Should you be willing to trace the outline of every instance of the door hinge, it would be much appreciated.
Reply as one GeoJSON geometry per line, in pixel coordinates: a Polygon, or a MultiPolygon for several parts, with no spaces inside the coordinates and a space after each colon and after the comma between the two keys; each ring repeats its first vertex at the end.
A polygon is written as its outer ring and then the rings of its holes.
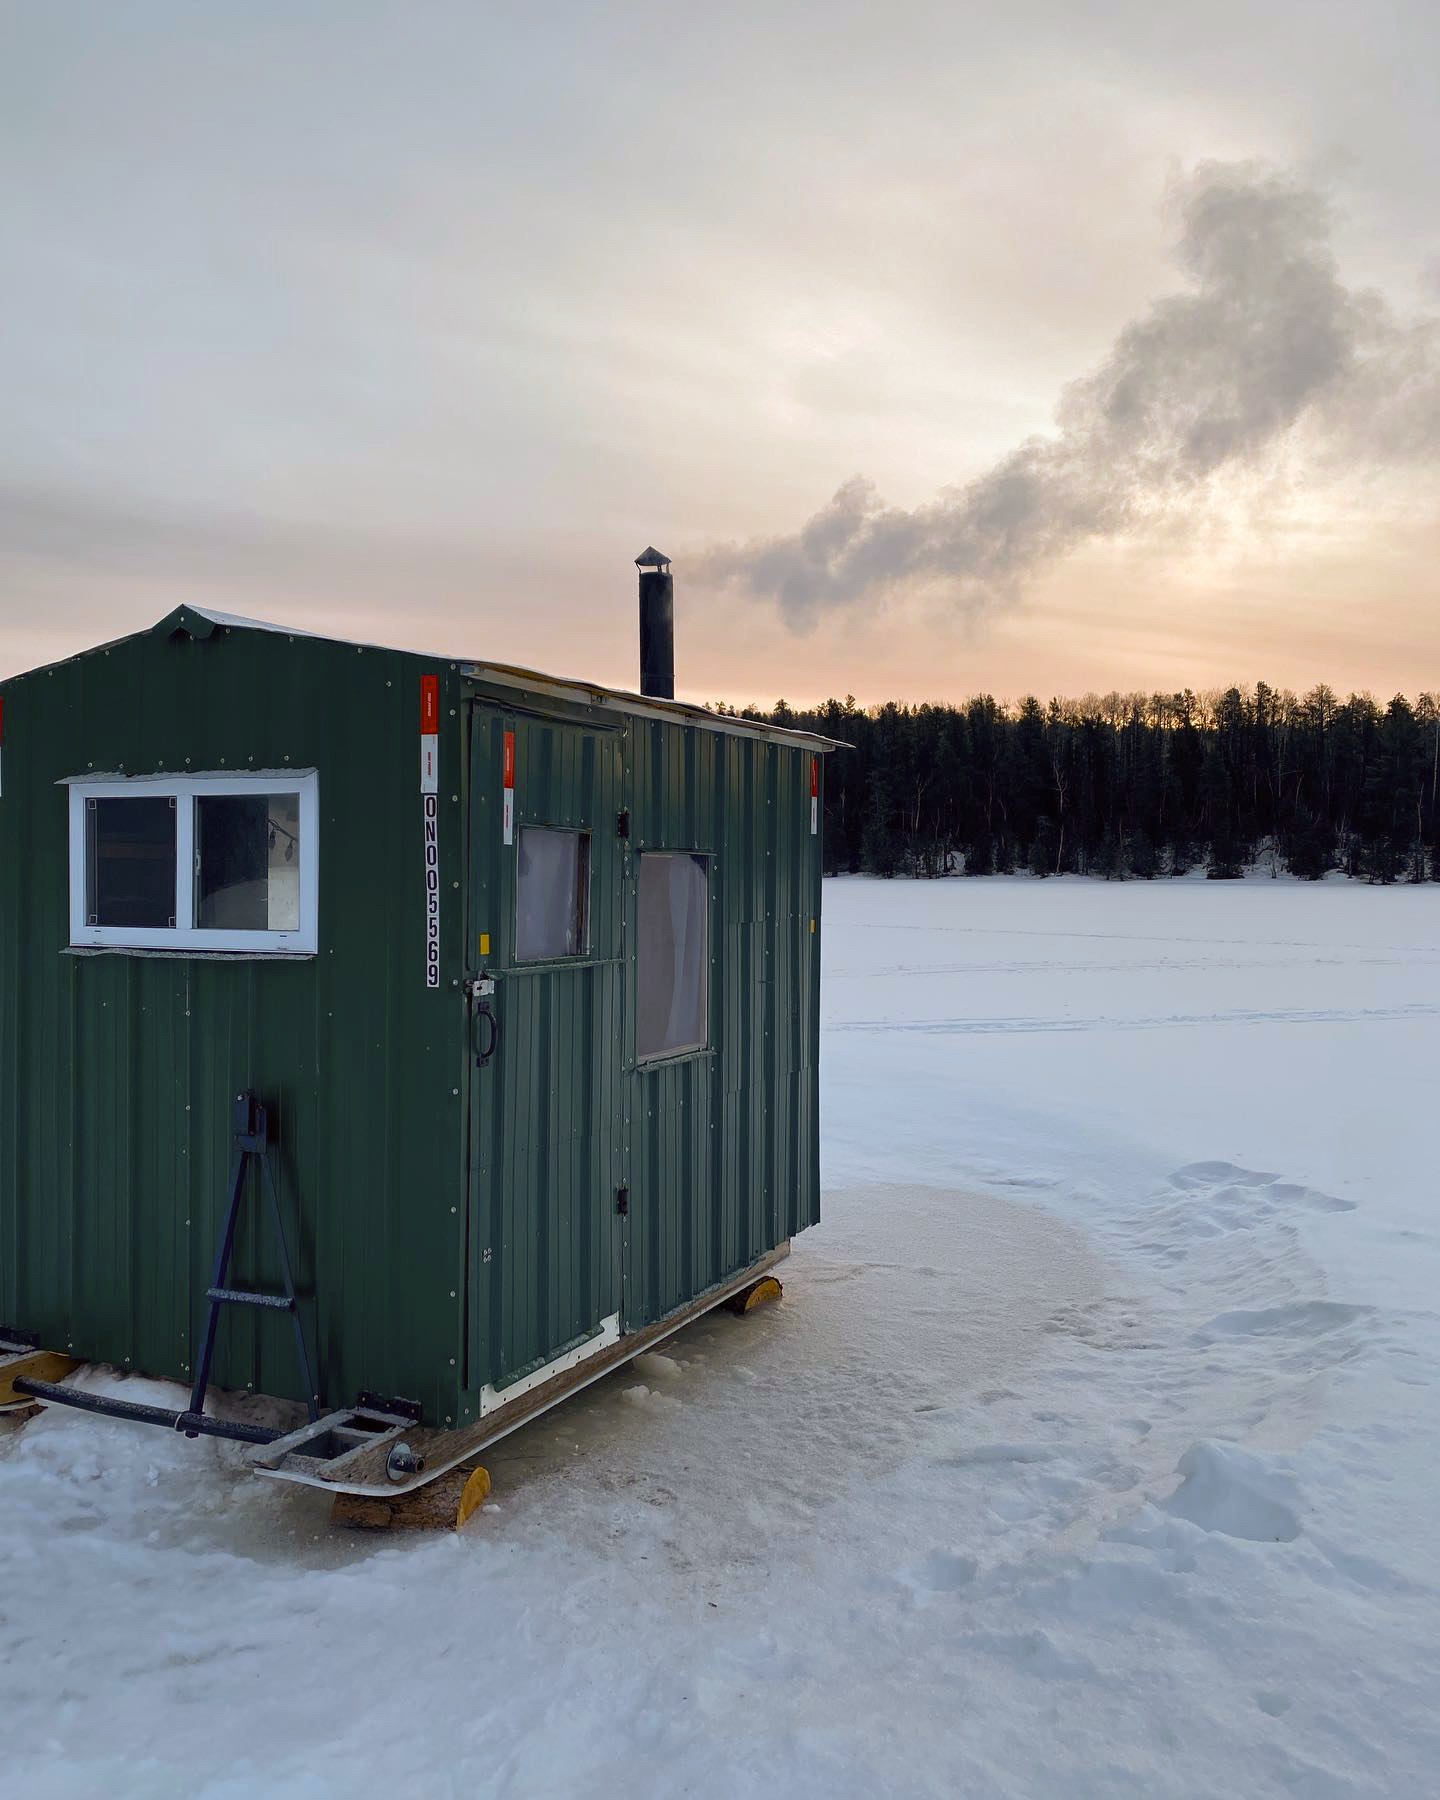
{"type": "Polygon", "coordinates": [[[628,839],[630,834],[630,815],[628,809],[622,809],[617,816],[616,825],[617,835],[623,839],[628,839]]]}
{"type": "Polygon", "coordinates": [[[629,1197],[630,1191],[628,1186],[619,1186],[616,1191],[616,1213],[622,1216],[628,1216],[629,1210],[629,1197]]]}

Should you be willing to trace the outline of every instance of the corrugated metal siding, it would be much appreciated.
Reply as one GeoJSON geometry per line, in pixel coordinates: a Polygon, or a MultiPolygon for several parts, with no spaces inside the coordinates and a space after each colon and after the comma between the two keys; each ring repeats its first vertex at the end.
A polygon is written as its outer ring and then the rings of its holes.
{"type": "MultiPolygon", "coordinates": [[[[500,1386],[589,1332],[619,1307],[620,1239],[615,1203],[620,1135],[623,1040],[622,867],[616,820],[621,803],[621,733],[477,705],[472,708],[470,912],[468,938],[473,966],[494,974],[501,1047],[491,1064],[471,1068],[470,1387],[500,1386]],[[515,956],[516,845],[504,846],[501,820],[503,733],[515,732],[516,833],[532,824],[590,833],[589,954],[568,962],[520,963],[515,956]],[[489,956],[481,955],[480,934],[490,939],[489,956]]],[[[475,1392],[462,1405],[462,1417],[474,1416],[475,1392]]]]}
{"type": "MultiPolygon", "coordinates": [[[[654,722],[631,721],[627,735],[626,792],[632,812],[631,858],[650,850],[694,850],[710,857],[710,1048],[705,1053],[641,1065],[634,1057],[633,952],[629,960],[628,1138],[624,1153],[632,1191],[626,1250],[626,1328],[648,1324],[818,1219],[818,965],[820,882],[819,839],[809,832],[810,752],[654,722]]],[[[633,906],[633,871],[626,892],[633,906]]]]}
{"type": "Polygon", "coordinates": [[[663,1316],[817,1219],[819,838],[809,835],[810,752],[666,722],[540,719],[477,701],[474,714],[470,948],[479,967],[479,933],[489,933],[503,1035],[495,1063],[474,1073],[471,1274],[473,1334],[466,1413],[478,1403],[478,1389],[556,1354],[618,1306],[627,1331],[663,1316]],[[638,860],[647,849],[695,851],[709,857],[709,1048],[642,1066],[635,1055],[635,924],[638,860]],[[501,843],[501,771],[504,730],[516,730],[517,828],[528,821],[593,831],[591,958],[528,972],[514,963],[515,850],[501,843]],[[629,1186],[629,1215],[615,1214],[614,1190],[629,1186]],[[615,836],[615,814],[629,811],[629,839],[615,836]]]}
{"type": "MultiPolygon", "coordinates": [[[[438,1420],[455,1412],[462,1336],[463,1012],[451,983],[461,972],[458,887],[462,862],[457,676],[447,664],[259,632],[223,629],[205,641],[150,635],[5,684],[5,780],[0,819],[0,1315],[84,1356],[183,1379],[188,1373],[228,1183],[232,1094],[253,1085],[270,1108],[289,1238],[325,1398],[346,1403],[362,1385],[417,1397],[438,1420]],[[89,768],[144,773],[283,767],[320,769],[320,956],[310,961],[68,955],[66,791],[54,783],[89,768]],[[443,987],[425,989],[422,825],[418,777],[418,677],[431,669],[442,676],[441,826],[443,987]]],[[[298,1397],[293,1345],[284,1319],[231,1309],[222,1328],[216,1381],[298,1397]]],[[[265,1216],[257,1204],[242,1239],[236,1279],[261,1287],[276,1279],[265,1216]]]]}

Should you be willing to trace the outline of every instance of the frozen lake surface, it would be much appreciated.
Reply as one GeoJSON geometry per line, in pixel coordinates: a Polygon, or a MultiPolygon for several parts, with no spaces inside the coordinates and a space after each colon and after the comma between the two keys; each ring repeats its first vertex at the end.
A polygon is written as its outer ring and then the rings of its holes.
{"type": "Polygon", "coordinates": [[[253,1480],[230,1448],[52,1412],[0,1438],[0,1635],[8,1701],[0,1792],[29,1800],[105,1797],[726,1795],[1375,1797],[1435,1793],[1440,1762],[1440,1537],[1432,1495],[1440,1447],[1440,888],[1003,880],[885,883],[855,878],[825,884],[824,1223],[796,1243],[781,1308],[703,1322],[489,1455],[495,1502],[459,1537],[398,1540],[331,1533],[322,1498],[253,1480]]]}

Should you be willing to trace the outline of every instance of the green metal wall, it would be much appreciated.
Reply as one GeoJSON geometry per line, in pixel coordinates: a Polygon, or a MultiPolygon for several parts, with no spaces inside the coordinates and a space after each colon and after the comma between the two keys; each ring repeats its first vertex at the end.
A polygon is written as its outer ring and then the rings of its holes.
{"type": "Polygon", "coordinates": [[[490,1064],[472,1069],[468,1385],[460,1417],[474,1417],[485,1381],[499,1387],[568,1348],[617,1311],[627,1332],[660,1318],[819,1219],[818,1054],[820,839],[810,833],[811,750],[694,726],[577,708],[546,718],[544,694],[478,691],[473,709],[469,953],[493,977],[501,1046],[490,1064]],[[708,1042],[705,1050],[640,1063],[635,1048],[636,918],[639,859],[656,850],[702,853],[708,868],[708,1042]],[[502,747],[507,730],[515,735],[515,822],[591,832],[591,938],[587,954],[568,963],[520,964],[514,955],[516,845],[502,841],[502,747]],[[628,1212],[615,1211],[619,1188],[628,1189],[628,1212]]]}
{"type": "MultiPolygon", "coordinates": [[[[287,1226],[324,1397],[348,1403],[363,1385],[420,1398],[434,1418],[454,1413],[461,1339],[463,1014],[450,980],[459,974],[463,810],[457,672],[447,663],[259,631],[216,629],[191,616],[192,638],[177,617],[146,635],[3,684],[3,790],[0,794],[0,1321],[39,1331],[47,1344],[158,1375],[188,1377],[227,1187],[232,1094],[252,1085],[271,1109],[287,1226]],[[321,953],[314,959],[272,960],[68,953],[68,851],[64,776],[120,770],[130,774],[286,767],[319,769],[321,953]],[[441,675],[440,811],[442,987],[424,987],[424,879],[418,736],[420,675],[441,675]]],[[[214,1377],[221,1384],[298,1397],[293,1341],[283,1316],[227,1308],[214,1377]]],[[[261,1288],[274,1279],[266,1229],[242,1239],[236,1278],[261,1288]]]]}
{"type": "MultiPolygon", "coordinates": [[[[0,826],[0,1321],[37,1331],[48,1345],[155,1375],[189,1377],[225,1194],[233,1093],[252,1085],[270,1107],[286,1220],[323,1399],[347,1405],[363,1387],[419,1399],[435,1424],[474,1418],[484,1384],[499,1385],[620,1313],[625,1330],[655,1320],[818,1219],[818,1009],[821,842],[809,832],[809,748],[498,689],[449,662],[211,623],[182,611],[145,635],[0,685],[4,731],[0,826]],[[67,776],[285,768],[320,770],[319,956],[299,959],[68,952],[67,776]],[[637,860],[647,849],[696,851],[709,858],[709,1047],[653,1065],[635,1061],[634,948],[637,860]],[[501,762],[505,730],[517,738],[517,821],[592,831],[591,950],[572,965],[514,966],[514,850],[501,842],[501,762]],[[440,676],[441,986],[425,987],[423,834],[418,741],[420,676],[440,676]],[[479,1069],[460,981],[485,965],[495,969],[502,1047],[479,1069]]],[[[228,1310],[215,1381],[298,1398],[292,1341],[283,1317],[228,1310]]],[[[244,1286],[275,1282],[258,1205],[233,1272],[244,1286]]]]}
{"type": "MultiPolygon", "coordinates": [[[[819,1219],[818,1088],[820,838],[810,834],[810,750],[635,718],[627,732],[626,793],[632,816],[631,859],[649,850],[697,850],[710,858],[710,1050],[653,1065],[635,1062],[632,1003],[627,1043],[628,1133],[623,1152],[632,1190],[625,1254],[627,1329],[652,1321],[819,1219]]],[[[633,909],[634,873],[626,888],[633,909]]],[[[634,958],[626,974],[633,994],[634,958]]]]}
{"type": "MultiPolygon", "coordinates": [[[[500,1040],[492,1062],[471,1066],[470,1386],[502,1386],[586,1334],[620,1307],[621,1233],[615,1203],[622,1125],[624,969],[622,848],[614,826],[622,801],[622,727],[618,719],[602,726],[537,717],[477,702],[472,711],[472,818],[469,939],[474,965],[494,973],[500,1040]],[[589,942],[587,955],[563,961],[520,963],[515,955],[517,845],[502,842],[502,759],[505,732],[515,738],[515,837],[529,825],[590,833],[589,942]],[[482,932],[491,940],[488,955],[479,949],[482,932]]],[[[461,1418],[474,1417],[475,1393],[462,1400],[461,1418]]]]}

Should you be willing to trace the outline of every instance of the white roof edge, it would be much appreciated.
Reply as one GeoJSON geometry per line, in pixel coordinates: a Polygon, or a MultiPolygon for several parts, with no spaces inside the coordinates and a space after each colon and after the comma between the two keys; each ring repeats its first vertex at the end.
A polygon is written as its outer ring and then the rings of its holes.
{"type": "Polygon", "coordinates": [[[694,703],[650,697],[582,680],[554,676],[517,666],[467,662],[461,665],[462,676],[503,686],[519,688],[631,714],[696,725],[741,736],[774,739],[828,750],[849,747],[819,734],[742,717],[719,714],[694,703]]]}
{"type": "MultiPolygon", "coordinates": [[[[740,735],[770,737],[816,745],[828,749],[849,747],[820,735],[759,720],[732,718],[691,702],[660,700],[589,681],[558,676],[513,665],[484,663],[436,654],[439,660],[456,663],[463,674],[473,679],[486,679],[514,686],[528,686],[602,706],[648,716],[682,719],[740,735]]],[[[221,627],[256,630],[420,656],[429,653],[335,637],[186,603],[185,609],[221,627]]]]}
{"type": "MultiPolygon", "coordinates": [[[[324,639],[327,635],[297,627],[223,612],[191,602],[184,602],[179,610],[191,612],[216,625],[268,632],[272,634],[324,639]]],[[[339,638],[328,640],[349,644],[357,644],[359,640],[339,638]]],[[[379,648],[382,646],[364,645],[369,648],[379,648]]]]}

